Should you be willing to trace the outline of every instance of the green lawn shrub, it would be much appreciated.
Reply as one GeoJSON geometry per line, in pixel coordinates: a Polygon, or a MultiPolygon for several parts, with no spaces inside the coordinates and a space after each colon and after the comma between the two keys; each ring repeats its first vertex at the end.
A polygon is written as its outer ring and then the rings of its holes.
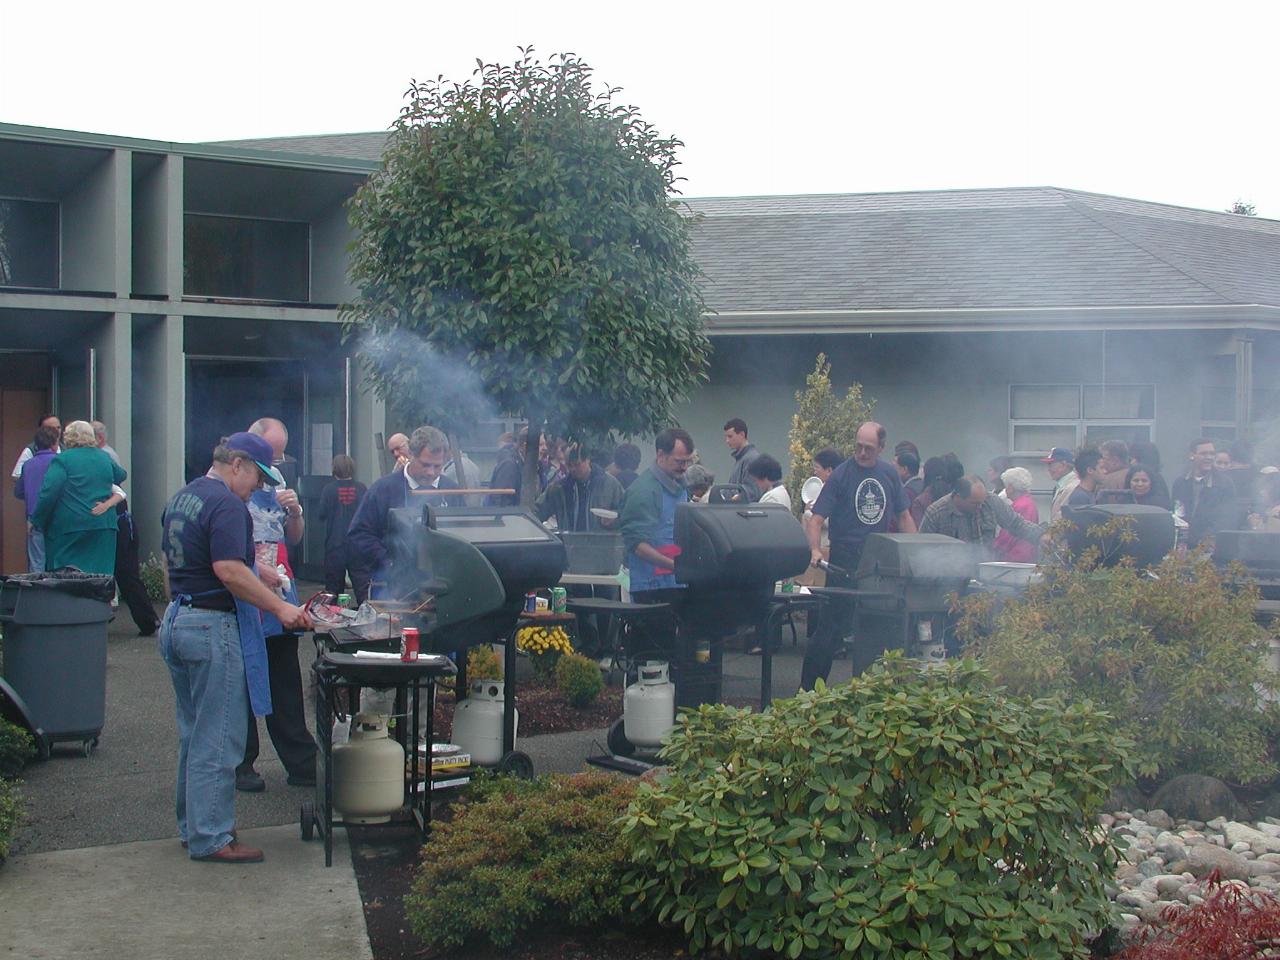
{"type": "Polygon", "coordinates": [[[140,577],[149,599],[155,603],[164,603],[168,601],[165,592],[165,561],[152,553],[139,567],[140,577]]]}
{"type": "Polygon", "coordinates": [[[1067,701],[1091,701],[1112,715],[1121,734],[1135,741],[1138,774],[1162,779],[1185,773],[1206,774],[1242,784],[1266,780],[1278,773],[1270,745],[1280,712],[1270,700],[1280,689],[1277,676],[1264,665],[1274,629],[1253,622],[1256,588],[1240,581],[1244,571],[1222,572],[1200,554],[1169,555],[1151,574],[1126,565],[1103,569],[1088,555],[1073,566],[1045,566],[1043,582],[997,609],[988,595],[963,600],[959,633],[997,682],[1016,694],[1036,696],[1060,695],[1067,701]]]}
{"type": "Polygon", "coordinates": [[[490,644],[480,644],[471,647],[467,654],[467,676],[468,682],[480,679],[503,680],[503,668],[501,659],[490,644]]]}
{"type": "Polygon", "coordinates": [[[619,822],[635,794],[637,782],[602,773],[549,776],[528,781],[489,777],[449,822],[436,824],[404,908],[414,931],[432,949],[489,944],[502,950],[532,930],[598,929],[615,926],[623,919],[622,875],[626,865],[619,822]]]}
{"type": "Polygon", "coordinates": [[[599,665],[591,659],[580,654],[575,653],[559,657],[555,669],[556,685],[569,705],[579,709],[585,708],[594,702],[604,688],[604,682],[599,665]]]}
{"type": "Polygon", "coordinates": [[[7,859],[13,839],[23,818],[23,807],[20,790],[21,781],[0,779],[0,864],[7,859]]]}
{"type": "Polygon", "coordinates": [[[801,694],[762,713],[716,705],[685,714],[663,751],[670,772],[653,785],[644,784],[623,822],[631,866],[623,891],[637,909],[685,931],[693,952],[768,953],[789,957],[910,958],[914,960],[1003,957],[1087,957],[1086,937],[1106,927],[1113,914],[1104,887],[1117,859],[1108,835],[1092,826],[1116,770],[1125,762],[1125,744],[1112,733],[1110,719],[1090,706],[1005,697],[973,661],[962,661],[922,674],[913,663],[893,654],[848,684],[801,694]]]}
{"type": "Polygon", "coordinates": [[[12,778],[20,774],[25,764],[35,757],[36,751],[34,740],[27,730],[6,720],[0,719],[0,778],[12,778]]]}

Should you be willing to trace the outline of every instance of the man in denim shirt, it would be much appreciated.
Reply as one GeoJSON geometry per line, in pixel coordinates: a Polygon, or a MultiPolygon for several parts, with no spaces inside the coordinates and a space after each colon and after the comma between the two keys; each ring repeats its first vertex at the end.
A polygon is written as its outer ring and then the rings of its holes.
{"type": "Polygon", "coordinates": [[[689,433],[681,429],[667,429],[655,438],[656,460],[649,470],[640,474],[627,491],[620,518],[630,579],[630,591],[635,602],[663,602],[666,598],[659,592],[681,589],[674,576],[674,521],[676,505],[689,500],[683,477],[693,461],[694,442],[689,433]]]}

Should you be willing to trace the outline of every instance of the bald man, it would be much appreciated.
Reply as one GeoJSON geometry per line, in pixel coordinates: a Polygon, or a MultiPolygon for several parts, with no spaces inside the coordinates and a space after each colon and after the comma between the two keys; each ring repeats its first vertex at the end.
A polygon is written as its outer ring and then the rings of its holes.
{"type": "MultiPolygon", "coordinates": [[[[828,571],[828,587],[853,588],[853,577],[868,535],[888,531],[895,517],[899,533],[917,532],[898,468],[881,457],[886,441],[886,429],[877,422],[865,422],[856,433],[854,455],[834,470],[804,522],[814,566],[822,560],[821,539],[823,522],[829,520],[830,564],[839,570],[828,571]]],[[[815,635],[809,639],[801,676],[801,689],[812,689],[817,678],[827,679],[836,648],[850,631],[855,604],[845,598],[832,598],[815,635]]],[[[883,651],[858,648],[856,644],[851,657],[856,675],[883,651]]]]}
{"type": "Polygon", "coordinates": [[[392,472],[403,469],[405,465],[411,459],[410,444],[409,438],[404,433],[395,433],[387,440],[387,449],[394,459],[394,464],[392,472]]]}

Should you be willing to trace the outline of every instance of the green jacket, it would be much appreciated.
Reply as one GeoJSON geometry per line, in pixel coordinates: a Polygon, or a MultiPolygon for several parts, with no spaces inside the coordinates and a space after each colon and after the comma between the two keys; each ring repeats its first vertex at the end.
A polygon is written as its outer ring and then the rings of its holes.
{"type": "Polygon", "coordinates": [[[102,450],[92,447],[80,447],[65,450],[53,459],[45,476],[32,520],[33,525],[49,537],[95,530],[116,530],[117,512],[113,508],[95,516],[92,512],[94,505],[112,496],[111,485],[123,482],[128,474],[102,450]]]}

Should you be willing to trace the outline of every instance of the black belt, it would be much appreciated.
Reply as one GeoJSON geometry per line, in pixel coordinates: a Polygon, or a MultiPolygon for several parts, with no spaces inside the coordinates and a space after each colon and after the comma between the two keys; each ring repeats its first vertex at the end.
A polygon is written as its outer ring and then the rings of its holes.
{"type": "Polygon", "coordinates": [[[221,599],[216,598],[184,598],[179,601],[180,606],[189,606],[195,609],[206,610],[229,613],[234,613],[236,608],[232,599],[226,598],[221,599]]]}

